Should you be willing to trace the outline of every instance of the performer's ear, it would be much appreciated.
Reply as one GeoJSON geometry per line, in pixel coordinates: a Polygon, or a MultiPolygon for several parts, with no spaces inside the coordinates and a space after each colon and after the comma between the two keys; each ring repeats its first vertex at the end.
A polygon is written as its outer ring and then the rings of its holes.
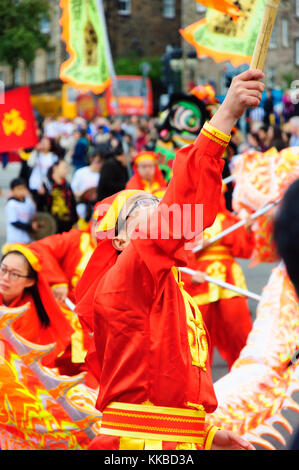
{"type": "Polygon", "coordinates": [[[26,281],[26,288],[32,287],[36,282],[35,279],[29,278],[27,278],[26,281]]]}
{"type": "Polygon", "coordinates": [[[126,248],[127,244],[128,244],[127,239],[124,238],[119,235],[118,236],[113,238],[112,240],[112,244],[116,251],[121,252],[126,248]]]}

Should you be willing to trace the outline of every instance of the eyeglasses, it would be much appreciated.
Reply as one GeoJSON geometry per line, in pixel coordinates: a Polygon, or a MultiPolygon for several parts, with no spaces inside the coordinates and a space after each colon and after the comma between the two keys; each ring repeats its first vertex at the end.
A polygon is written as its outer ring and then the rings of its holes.
{"type": "Polygon", "coordinates": [[[153,198],[143,198],[136,201],[135,202],[132,206],[127,214],[125,219],[121,221],[119,220],[117,221],[116,230],[116,235],[120,231],[128,219],[129,217],[137,207],[140,208],[145,209],[149,207],[156,207],[160,204],[160,199],[154,196],[153,198]]]}
{"type": "Polygon", "coordinates": [[[137,200],[132,206],[128,213],[126,217],[126,221],[128,218],[132,213],[135,209],[136,207],[143,208],[154,207],[158,206],[158,205],[160,201],[158,198],[154,197],[155,198],[145,198],[137,200]]]}
{"type": "Polygon", "coordinates": [[[14,271],[12,271],[6,268],[4,265],[0,264],[0,277],[4,277],[7,273],[9,280],[10,280],[15,282],[21,278],[29,278],[29,276],[20,274],[14,271]]]}

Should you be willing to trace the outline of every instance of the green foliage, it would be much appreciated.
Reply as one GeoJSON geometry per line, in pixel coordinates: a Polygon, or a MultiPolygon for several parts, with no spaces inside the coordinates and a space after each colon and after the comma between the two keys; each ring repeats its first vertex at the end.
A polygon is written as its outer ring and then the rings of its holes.
{"type": "Polygon", "coordinates": [[[45,0],[0,0],[0,62],[9,64],[14,70],[22,59],[27,67],[33,62],[38,48],[49,49],[49,39],[48,35],[41,32],[40,28],[42,19],[49,19],[49,3],[45,0]]]}
{"type": "Polygon", "coordinates": [[[287,89],[290,88],[292,82],[295,80],[293,71],[291,70],[290,70],[282,74],[282,78],[284,81],[285,85],[287,89]]]}
{"type": "Polygon", "coordinates": [[[116,74],[119,75],[142,75],[141,64],[146,61],[150,66],[149,77],[152,81],[159,81],[161,77],[161,71],[162,65],[160,57],[150,57],[152,58],[144,57],[140,57],[133,53],[129,56],[116,58],[114,65],[116,74]]]}

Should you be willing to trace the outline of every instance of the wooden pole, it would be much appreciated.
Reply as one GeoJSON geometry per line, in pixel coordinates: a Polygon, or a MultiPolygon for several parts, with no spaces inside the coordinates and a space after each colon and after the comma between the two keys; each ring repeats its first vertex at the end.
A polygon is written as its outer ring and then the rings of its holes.
{"type": "Polygon", "coordinates": [[[266,0],[263,18],[260,27],[255,47],[251,61],[250,66],[251,69],[256,69],[263,70],[264,65],[274,25],[280,0],[266,0]]]}

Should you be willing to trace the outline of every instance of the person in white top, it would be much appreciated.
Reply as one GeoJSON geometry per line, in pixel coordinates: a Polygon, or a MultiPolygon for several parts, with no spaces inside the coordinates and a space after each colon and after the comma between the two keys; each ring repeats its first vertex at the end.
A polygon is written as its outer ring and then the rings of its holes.
{"type": "Polygon", "coordinates": [[[100,178],[100,173],[103,162],[103,160],[99,151],[95,150],[89,157],[89,165],[78,169],[74,173],[71,184],[71,187],[78,203],[76,208],[78,216],[83,220],[88,221],[91,208],[96,201],[96,195],[97,188],[100,178]]]}
{"type": "Polygon", "coordinates": [[[34,150],[32,151],[27,163],[32,169],[29,179],[29,188],[32,194],[37,205],[37,210],[42,210],[42,199],[45,193],[44,185],[47,175],[49,168],[58,160],[58,156],[51,151],[51,142],[48,137],[44,136],[34,150]]]}
{"type": "Polygon", "coordinates": [[[10,196],[5,206],[6,226],[6,243],[29,243],[32,241],[31,234],[38,230],[38,222],[34,218],[36,214],[36,208],[24,181],[20,178],[14,178],[10,184],[10,196]]]}
{"type": "Polygon", "coordinates": [[[49,116],[45,118],[44,125],[44,135],[48,137],[49,138],[55,138],[59,136],[60,132],[60,121],[51,116],[49,116]]]}

